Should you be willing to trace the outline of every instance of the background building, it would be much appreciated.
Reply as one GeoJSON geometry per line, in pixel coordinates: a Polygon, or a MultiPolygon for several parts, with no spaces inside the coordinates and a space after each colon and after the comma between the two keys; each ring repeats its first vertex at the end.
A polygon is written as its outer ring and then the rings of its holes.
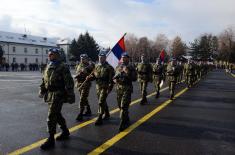
{"type": "Polygon", "coordinates": [[[69,41],[68,39],[60,40],[57,38],[50,38],[35,36],[30,35],[22,34],[7,32],[0,31],[0,45],[1,45],[4,52],[3,57],[3,62],[5,62],[9,64],[15,63],[28,65],[29,64],[44,64],[48,62],[48,58],[47,53],[48,55],[48,50],[53,47],[58,47],[63,48],[66,55],[67,57],[68,53],[69,45],[69,41]]]}

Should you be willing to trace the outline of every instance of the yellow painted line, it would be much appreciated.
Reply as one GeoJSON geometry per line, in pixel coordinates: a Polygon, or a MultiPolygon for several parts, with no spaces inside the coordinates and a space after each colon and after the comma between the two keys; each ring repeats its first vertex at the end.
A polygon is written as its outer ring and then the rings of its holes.
{"type": "MultiPolygon", "coordinates": [[[[172,102],[172,100],[168,100],[164,102],[159,106],[155,109],[149,113],[147,114],[132,125],[130,126],[122,132],[119,133],[112,138],[107,141],[89,153],[88,155],[97,155],[102,153],[108,149],[131,132],[136,128],[156,114],[172,102]]],[[[189,89],[187,88],[184,89],[175,95],[175,99],[184,93],[189,89]]]]}
{"type": "MultiPolygon", "coordinates": [[[[19,155],[25,153],[38,147],[43,144],[46,140],[46,139],[47,138],[43,139],[29,145],[14,151],[8,154],[9,155],[19,155]]],[[[82,128],[86,126],[95,122],[97,118],[98,117],[96,117],[92,119],[75,126],[70,128],[69,130],[71,133],[77,131],[77,130],[82,128]]],[[[139,102],[140,102],[141,98],[140,98],[138,99],[137,99],[131,102],[131,106],[139,102]]],[[[113,114],[121,110],[118,109],[120,108],[117,108],[113,110],[109,113],[112,114],[113,114]]],[[[166,87],[162,89],[159,91],[162,92],[168,89],[168,87],[166,87]]],[[[148,98],[156,94],[155,92],[153,93],[152,93],[147,96],[148,98]]],[[[58,133],[54,136],[56,137],[61,133],[58,133]]]]}

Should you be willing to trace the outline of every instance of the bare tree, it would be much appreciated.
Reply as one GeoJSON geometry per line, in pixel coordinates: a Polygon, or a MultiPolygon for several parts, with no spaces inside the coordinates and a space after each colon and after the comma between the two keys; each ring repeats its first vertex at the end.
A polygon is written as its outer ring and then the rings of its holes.
{"type": "Polygon", "coordinates": [[[177,36],[173,39],[172,46],[171,44],[172,53],[173,57],[177,58],[185,54],[186,48],[186,44],[182,42],[181,38],[178,36],[177,36]]]}
{"type": "Polygon", "coordinates": [[[136,55],[137,48],[138,38],[133,34],[128,34],[125,39],[125,42],[126,50],[129,54],[132,59],[132,61],[136,61],[138,57],[137,53],[136,55]]]}
{"type": "Polygon", "coordinates": [[[154,47],[155,51],[159,54],[162,49],[168,50],[169,43],[169,39],[167,38],[165,34],[158,34],[154,43],[154,47]]]}
{"type": "Polygon", "coordinates": [[[218,59],[225,61],[235,61],[234,58],[235,52],[234,48],[235,50],[235,33],[233,28],[230,27],[226,29],[219,35],[219,42],[218,53],[219,51],[218,55],[218,59]]]}

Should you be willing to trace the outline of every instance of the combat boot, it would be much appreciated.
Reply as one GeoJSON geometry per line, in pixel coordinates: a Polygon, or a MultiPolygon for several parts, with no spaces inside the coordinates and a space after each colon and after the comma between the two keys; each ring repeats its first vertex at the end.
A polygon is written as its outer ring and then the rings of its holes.
{"type": "Polygon", "coordinates": [[[159,94],[159,90],[156,94],[155,98],[159,98],[160,92],[159,94]]]}
{"type": "Polygon", "coordinates": [[[108,107],[106,107],[105,110],[105,114],[103,119],[106,120],[108,120],[110,117],[110,115],[108,107]]]}
{"type": "Polygon", "coordinates": [[[97,121],[96,119],[95,125],[98,126],[103,124],[102,117],[102,115],[99,115],[97,121]]]}
{"type": "Polygon", "coordinates": [[[81,121],[83,121],[83,114],[79,113],[76,119],[76,120],[80,122],[81,121]]]}
{"type": "Polygon", "coordinates": [[[63,129],[62,128],[62,133],[55,139],[58,141],[60,141],[69,139],[70,132],[69,131],[67,127],[63,129]]]}
{"type": "Polygon", "coordinates": [[[120,124],[119,129],[120,132],[124,131],[127,127],[128,129],[129,124],[129,120],[128,122],[129,118],[128,120],[123,121],[125,120],[121,120],[120,124]]]}
{"type": "Polygon", "coordinates": [[[147,104],[148,103],[147,98],[145,95],[144,99],[144,103],[147,104]]]}
{"type": "Polygon", "coordinates": [[[43,150],[48,150],[54,148],[55,144],[54,134],[52,137],[52,135],[44,142],[46,143],[44,143],[39,147],[43,150]]]}
{"type": "Polygon", "coordinates": [[[142,98],[140,102],[140,105],[144,105],[144,99],[142,98]]]}
{"type": "Polygon", "coordinates": [[[108,120],[110,117],[110,113],[108,112],[106,113],[105,114],[103,119],[105,120],[108,120]]]}
{"type": "Polygon", "coordinates": [[[76,120],[79,121],[83,121],[83,116],[84,108],[82,108],[81,107],[80,112],[77,117],[76,120]]]}
{"type": "Polygon", "coordinates": [[[92,112],[91,111],[90,106],[87,106],[86,112],[85,112],[84,116],[91,116],[92,112]]]}

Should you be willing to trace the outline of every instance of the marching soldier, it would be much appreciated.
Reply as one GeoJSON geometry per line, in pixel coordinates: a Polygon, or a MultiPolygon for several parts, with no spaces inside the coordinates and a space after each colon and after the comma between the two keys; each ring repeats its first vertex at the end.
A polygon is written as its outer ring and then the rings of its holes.
{"type": "Polygon", "coordinates": [[[102,125],[103,123],[102,119],[109,119],[110,117],[110,115],[106,99],[108,95],[112,90],[114,84],[112,78],[113,80],[114,72],[114,68],[106,62],[106,52],[100,52],[99,55],[99,62],[95,67],[94,71],[91,75],[87,77],[87,80],[96,80],[96,87],[98,99],[99,108],[98,109],[98,118],[95,123],[95,125],[102,125]],[[104,114],[104,118],[102,118],[103,116],[104,114]]]}
{"type": "Polygon", "coordinates": [[[178,73],[177,71],[177,67],[176,64],[175,59],[171,59],[171,60],[167,66],[167,71],[166,73],[169,85],[170,95],[170,99],[172,100],[174,96],[175,91],[175,87],[178,73]]]}
{"type": "Polygon", "coordinates": [[[131,95],[133,91],[133,88],[132,81],[136,81],[137,77],[135,68],[131,65],[129,63],[129,56],[127,53],[123,53],[121,58],[121,62],[123,62],[117,66],[114,78],[113,77],[115,84],[116,82],[117,99],[118,105],[121,111],[120,114],[121,120],[119,128],[119,131],[122,131],[128,127],[129,123],[129,117],[128,113],[129,105],[131,102],[131,95]]]}
{"type": "Polygon", "coordinates": [[[189,88],[193,86],[193,82],[194,82],[193,78],[195,75],[194,74],[195,70],[194,72],[194,67],[191,61],[192,60],[188,60],[188,62],[189,63],[185,64],[185,76],[187,87],[189,88]]]}
{"type": "Polygon", "coordinates": [[[76,86],[78,89],[80,96],[80,102],[79,104],[80,112],[77,117],[76,120],[78,121],[82,121],[83,119],[83,115],[88,116],[89,116],[91,115],[91,111],[90,106],[88,101],[89,91],[91,87],[91,81],[86,80],[86,77],[89,76],[92,72],[94,68],[94,64],[89,62],[89,59],[87,54],[81,54],[80,57],[80,62],[76,68],[76,77],[75,75],[76,82],[76,86]],[[83,114],[85,109],[86,107],[86,111],[85,114],[83,114]]]}
{"type": "Polygon", "coordinates": [[[58,140],[63,140],[68,139],[70,134],[68,129],[66,125],[66,122],[63,116],[62,117],[61,111],[63,104],[64,103],[68,102],[69,103],[75,103],[74,84],[73,79],[70,72],[68,67],[63,62],[59,61],[60,57],[58,49],[51,49],[48,51],[50,51],[48,56],[49,58],[49,62],[43,74],[42,83],[40,86],[39,96],[40,98],[44,98],[45,102],[47,102],[49,106],[47,122],[48,131],[49,133],[49,137],[44,144],[41,145],[41,149],[46,150],[54,147],[55,143],[54,136],[56,132],[56,125],[59,124],[61,129],[62,129],[62,133],[55,139],[58,140]]]}
{"type": "Polygon", "coordinates": [[[158,58],[157,57],[156,62],[153,66],[152,68],[153,72],[153,83],[155,87],[156,91],[156,96],[154,97],[158,98],[160,94],[160,84],[163,79],[164,69],[164,67],[161,63],[160,59],[158,58]]]}
{"type": "Polygon", "coordinates": [[[147,62],[146,57],[147,56],[143,55],[141,57],[141,64],[140,62],[137,66],[137,69],[138,81],[140,84],[140,88],[142,96],[142,98],[140,104],[142,105],[146,103],[147,103],[147,88],[148,82],[152,82],[152,68],[151,64],[147,62]]]}

